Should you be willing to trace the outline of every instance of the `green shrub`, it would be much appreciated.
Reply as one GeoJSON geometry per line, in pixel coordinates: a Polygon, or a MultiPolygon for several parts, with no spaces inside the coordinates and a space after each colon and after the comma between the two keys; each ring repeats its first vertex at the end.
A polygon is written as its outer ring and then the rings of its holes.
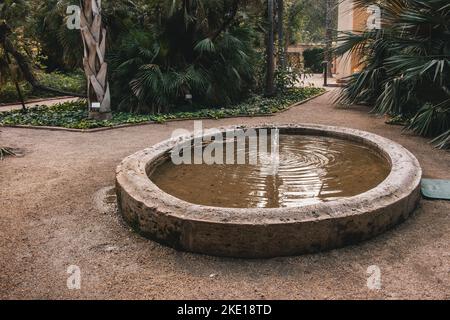
{"type": "MultiPolygon", "coordinates": [[[[7,82],[6,84],[2,84],[0,90],[0,103],[5,103],[19,101],[15,85],[11,82],[7,82]]],[[[20,86],[26,98],[28,97],[26,93],[30,90],[29,89],[28,87],[25,83],[21,83],[20,86]]]]}
{"type": "MultiPolygon", "coordinates": [[[[251,29],[238,25],[223,33],[212,42],[208,37],[208,30],[199,29],[196,35],[186,35],[163,32],[156,34],[145,31],[133,31],[123,39],[120,47],[110,54],[111,76],[111,86],[115,110],[143,113],[152,113],[167,112],[180,105],[188,103],[185,97],[192,96],[191,102],[206,105],[211,105],[221,103],[228,105],[241,101],[249,92],[254,82],[255,71],[254,69],[256,52],[252,45],[254,40],[251,29]],[[195,36],[192,42],[179,41],[180,38],[195,36]],[[166,47],[168,43],[172,46],[166,47]]],[[[185,25],[184,21],[172,16],[169,20],[175,19],[174,23],[185,25]]],[[[180,26],[179,33],[185,28],[180,26]]]]}
{"type": "Polygon", "coordinates": [[[351,76],[339,99],[342,104],[368,104],[374,106],[373,111],[379,114],[386,114],[394,117],[399,116],[407,119],[407,128],[422,136],[437,137],[433,142],[440,148],[450,147],[450,13],[448,0],[425,1],[421,0],[391,1],[359,0],[358,5],[366,5],[377,4],[381,6],[383,14],[383,30],[370,30],[358,33],[346,33],[338,39],[342,44],[335,50],[339,55],[348,52],[355,53],[364,58],[361,62],[362,71],[351,76]]]}
{"type": "MultiPolygon", "coordinates": [[[[84,93],[86,90],[86,82],[84,74],[79,72],[68,74],[64,74],[57,72],[50,73],[38,72],[36,76],[39,81],[44,85],[53,88],[69,92],[78,93],[84,93]]],[[[0,103],[11,103],[19,101],[14,83],[9,82],[1,86],[0,91],[0,103]]],[[[26,82],[21,82],[20,85],[23,95],[26,100],[40,98],[54,97],[57,94],[34,90],[30,84],[26,82]]]]}
{"type": "Polygon", "coordinates": [[[281,69],[276,70],[275,76],[276,80],[276,84],[278,92],[283,92],[287,90],[289,90],[293,88],[301,82],[302,75],[302,71],[300,70],[295,69],[291,68],[289,68],[285,70],[279,70],[281,69]]]}
{"type": "Polygon", "coordinates": [[[76,72],[68,74],[64,74],[57,72],[50,73],[38,73],[38,80],[44,85],[53,88],[61,90],[80,94],[85,93],[86,89],[86,79],[84,73],[76,72]]]}
{"type": "Polygon", "coordinates": [[[314,73],[319,73],[323,72],[324,50],[323,48],[314,48],[306,50],[303,52],[304,64],[304,69],[309,70],[314,73]]]}

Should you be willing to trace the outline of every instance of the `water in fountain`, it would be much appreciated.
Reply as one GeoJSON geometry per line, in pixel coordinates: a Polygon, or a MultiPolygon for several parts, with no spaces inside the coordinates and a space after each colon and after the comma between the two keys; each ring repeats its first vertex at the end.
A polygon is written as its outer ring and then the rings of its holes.
{"type": "MultiPolygon", "coordinates": [[[[274,130],[270,144],[271,153],[259,153],[258,165],[250,164],[181,165],[177,166],[168,161],[157,167],[150,177],[155,184],[164,191],[187,202],[211,206],[242,208],[263,207],[269,208],[284,207],[294,207],[353,196],[374,188],[386,178],[390,170],[390,164],[372,149],[360,144],[344,140],[328,137],[281,134],[274,130]]],[[[250,152],[259,152],[252,149],[246,150],[247,158],[250,152]]]]}

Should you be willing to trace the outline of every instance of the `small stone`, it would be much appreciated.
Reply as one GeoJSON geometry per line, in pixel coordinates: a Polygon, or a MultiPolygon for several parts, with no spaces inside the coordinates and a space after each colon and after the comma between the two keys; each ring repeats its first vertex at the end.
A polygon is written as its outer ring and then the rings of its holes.
{"type": "Polygon", "coordinates": [[[114,251],[118,249],[118,247],[114,246],[107,246],[105,249],[106,252],[110,252],[114,251]]]}

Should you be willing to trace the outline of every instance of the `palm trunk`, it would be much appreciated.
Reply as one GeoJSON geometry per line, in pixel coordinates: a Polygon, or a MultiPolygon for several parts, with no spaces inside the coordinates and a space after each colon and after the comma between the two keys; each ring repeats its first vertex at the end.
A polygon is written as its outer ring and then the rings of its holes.
{"type": "Polygon", "coordinates": [[[110,119],[112,117],[111,112],[111,104],[109,84],[107,78],[107,63],[105,62],[106,40],[106,29],[102,26],[101,7],[101,0],[81,0],[81,31],[84,47],[84,53],[83,64],[87,80],[87,91],[89,110],[89,116],[91,119],[102,120],[110,119]],[[99,105],[99,108],[92,108],[96,105],[99,105]]]}
{"type": "Polygon", "coordinates": [[[331,54],[332,46],[332,20],[333,0],[326,0],[326,26],[325,45],[325,49],[324,54],[325,62],[327,62],[327,67],[326,76],[328,77],[332,77],[332,52],[331,54]]]}
{"type": "Polygon", "coordinates": [[[274,23],[274,0],[267,0],[267,14],[268,24],[266,42],[266,64],[267,62],[266,71],[266,86],[265,91],[266,96],[273,96],[275,92],[274,83],[274,23]]]}
{"type": "Polygon", "coordinates": [[[286,70],[286,54],[284,42],[284,0],[277,0],[278,26],[278,39],[279,55],[280,65],[282,70],[286,70]]]}

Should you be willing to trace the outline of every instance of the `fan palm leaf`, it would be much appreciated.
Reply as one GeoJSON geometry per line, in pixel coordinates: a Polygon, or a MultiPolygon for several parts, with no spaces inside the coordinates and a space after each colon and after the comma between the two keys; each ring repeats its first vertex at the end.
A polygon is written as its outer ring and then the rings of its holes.
{"type": "Polygon", "coordinates": [[[362,57],[361,62],[362,71],[351,76],[347,85],[338,100],[349,104],[360,103],[367,103],[374,106],[374,112],[382,114],[410,116],[410,123],[407,128],[423,136],[435,137],[439,147],[448,146],[448,138],[450,106],[449,102],[450,96],[450,10],[447,0],[397,0],[387,1],[365,0],[355,0],[356,6],[361,7],[376,4],[382,8],[383,16],[382,21],[383,29],[353,33],[347,33],[340,36],[342,43],[336,50],[337,54],[355,53],[362,57]]]}

